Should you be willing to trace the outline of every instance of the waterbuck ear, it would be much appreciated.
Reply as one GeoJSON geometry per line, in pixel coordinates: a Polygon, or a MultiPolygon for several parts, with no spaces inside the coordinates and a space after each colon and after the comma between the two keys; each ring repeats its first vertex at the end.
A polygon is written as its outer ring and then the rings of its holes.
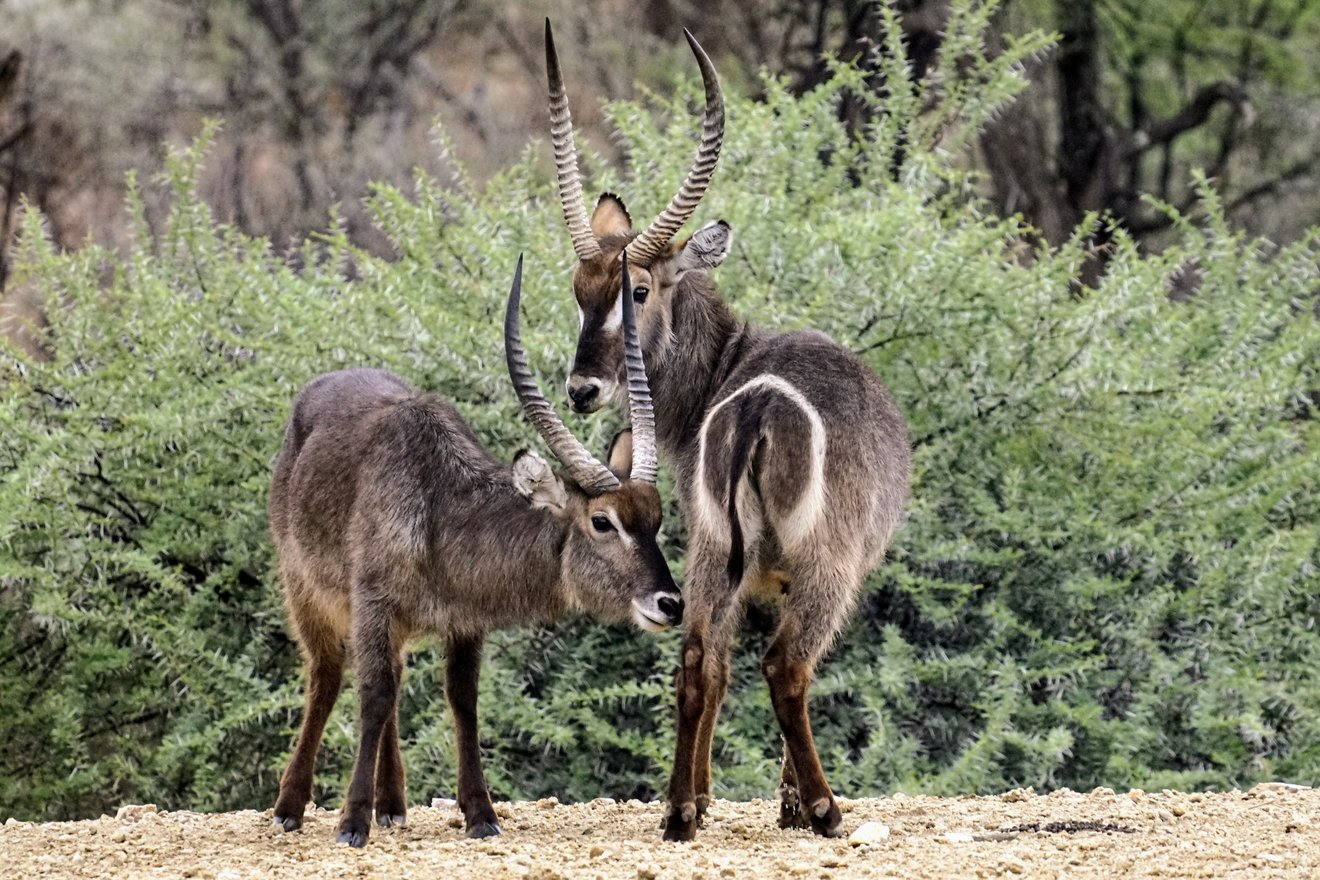
{"type": "Polygon", "coordinates": [[[533,451],[522,450],[515,456],[512,467],[513,482],[515,489],[535,507],[548,509],[553,512],[561,512],[566,508],[568,501],[567,493],[562,482],[545,460],[533,451]]]}
{"type": "Polygon", "coordinates": [[[599,198],[591,217],[591,226],[593,234],[599,239],[614,235],[628,235],[632,229],[632,221],[623,201],[614,193],[604,192],[599,198]]]}
{"type": "Polygon", "coordinates": [[[633,448],[631,429],[626,429],[616,434],[607,451],[607,460],[609,469],[622,481],[629,478],[632,470],[633,448]]]}
{"type": "Polygon", "coordinates": [[[731,227],[722,219],[705,224],[685,242],[678,246],[674,272],[676,280],[686,272],[694,270],[703,271],[716,268],[726,259],[731,249],[733,237],[731,227]]]}

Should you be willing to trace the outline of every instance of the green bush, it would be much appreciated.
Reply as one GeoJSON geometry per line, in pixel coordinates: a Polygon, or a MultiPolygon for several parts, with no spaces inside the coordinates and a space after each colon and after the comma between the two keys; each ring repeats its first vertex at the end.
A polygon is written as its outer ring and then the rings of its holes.
{"type": "MultiPolygon", "coordinates": [[[[1098,290],[1076,285],[1092,223],[1056,253],[1036,248],[1018,221],[987,216],[961,160],[969,134],[1021,84],[1015,62],[1042,44],[1029,37],[988,61],[979,48],[984,9],[960,4],[945,51],[967,61],[924,94],[905,88],[899,47],[889,53],[887,115],[856,141],[836,121],[840,96],[864,87],[853,68],[796,101],[771,82],[760,104],[729,95],[729,133],[720,171],[694,222],[723,216],[739,235],[717,281],[738,313],[774,327],[818,326],[866,357],[895,392],[914,432],[917,465],[909,520],[814,687],[813,712],[826,770],[840,794],[992,791],[1014,786],[1227,787],[1273,776],[1313,782],[1320,774],[1318,594],[1320,478],[1315,395],[1320,385],[1320,231],[1281,251],[1226,229],[1211,185],[1166,252],[1145,255],[1118,231],[1098,290]]],[[[89,816],[128,800],[202,809],[270,806],[301,713],[300,673],[278,596],[264,514],[270,467],[293,394],[316,373],[348,365],[384,365],[450,397],[497,456],[533,442],[505,378],[498,322],[517,253],[527,253],[525,337],[545,389],[559,388],[576,326],[568,281],[573,258],[541,147],[483,187],[419,177],[411,194],[380,187],[369,206],[398,256],[384,261],[353,249],[337,226],[289,256],[216,223],[193,189],[206,139],[171,163],[172,212],[150,224],[134,195],[135,248],[123,258],[95,248],[55,254],[36,211],[26,211],[14,279],[39,285],[50,304],[49,363],[4,356],[0,400],[0,805],[20,818],[89,816]]],[[[572,621],[500,634],[489,644],[480,700],[489,779],[498,798],[649,796],[662,789],[673,745],[671,681],[678,638],[572,621]]],[[[661,208],[692,156],[695,91],[690,82],[673,98],[610,108],[632,162],[628,178],[589,153],[584,166],[595,187],[620,189],[639,218],[661,208]]],[[[773,617],[752,611],[715,749],[717,795],[742,798],[773,792],[780,741],[756,665],[773,617]]],[[[437,650],[426,644],[410,660],[402,720],[413,802],[454,790],[456,766],[437,650]]],[[[318,773],[317,800],[337,805],[352,758],[355,703],[346,696],[331,719],[318,773]]],[[[599,448],[615,425],[600,418],[572,425],[599,448]]],[[[683,527],[671,509],[666,554],[681,569],[683,527]]]]}

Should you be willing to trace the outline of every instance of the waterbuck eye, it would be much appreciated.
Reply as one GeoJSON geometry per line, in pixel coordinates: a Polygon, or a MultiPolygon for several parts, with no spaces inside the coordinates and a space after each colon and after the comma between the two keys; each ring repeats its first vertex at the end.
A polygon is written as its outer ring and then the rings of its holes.
{"type": "Polygon", "coordinates": [[[649,288],[645,286],[640,286],[633,289],[633,296],[635,303],[640,304],[645,302],[649,294],[649,288]]]}
{"type": "Polygon", "coordinates": [[[593,527],[598,533],[605,533],[613,530],[614,526],[608,517],[600,514],[594,514],[591,519],[593,527]]]}

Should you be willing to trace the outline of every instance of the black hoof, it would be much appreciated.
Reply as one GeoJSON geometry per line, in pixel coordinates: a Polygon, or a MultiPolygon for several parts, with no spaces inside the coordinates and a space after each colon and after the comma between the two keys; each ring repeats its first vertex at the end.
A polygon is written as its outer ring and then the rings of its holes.
{"type": "Polygon", "coordinates": [[[369,833],[368,828],[364,827],[359,829],[344,829],[339,831],[336,838],[336,841],[354,848],[360,848],[364,847],[368,839],[369,833]]]}
{"type": "Polygon", "coordinates": [[[398,813],[385,813],[377,812],[376,817],[376,821],[379,826],[383,828],[402,827],[406,826],[406,814],[398,813]]]}
{"type": "Polygon", "coordinates": [[[272,825],[280,827],[286,832],[290,832],[300,830],[302,823],[301,817],[276,815],[272,821],[272,825]]]}
{"type": "Polygon", "coordinates": [[[695,804],[687,803],[680,809],[669,808],[662,822],[663,834],[663,840],[683,842],[691,841],[695,839],[697,828],[697,812],[695,804]]]}
{"type": "Polygon", "coordinates": [[[493,821],[479,821],[467,827],[466,838],[477,839],[501,835],[501,830],[498,824],[493,821]]]}

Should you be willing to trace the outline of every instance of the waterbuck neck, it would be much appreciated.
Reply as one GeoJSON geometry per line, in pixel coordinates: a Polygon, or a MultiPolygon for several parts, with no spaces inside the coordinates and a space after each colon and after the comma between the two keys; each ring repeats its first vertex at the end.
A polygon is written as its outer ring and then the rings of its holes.
{"type": "Polygon", "coordinates": [[[674,293],[670,348],[654,367],[647,365],[657,418],[657,443],[666,456],[673,457],[696,437],[707,406],[739,360],[743,343],[752,331],[748,324],[735,316],[703,276],[681,279],[674,293]]]}

